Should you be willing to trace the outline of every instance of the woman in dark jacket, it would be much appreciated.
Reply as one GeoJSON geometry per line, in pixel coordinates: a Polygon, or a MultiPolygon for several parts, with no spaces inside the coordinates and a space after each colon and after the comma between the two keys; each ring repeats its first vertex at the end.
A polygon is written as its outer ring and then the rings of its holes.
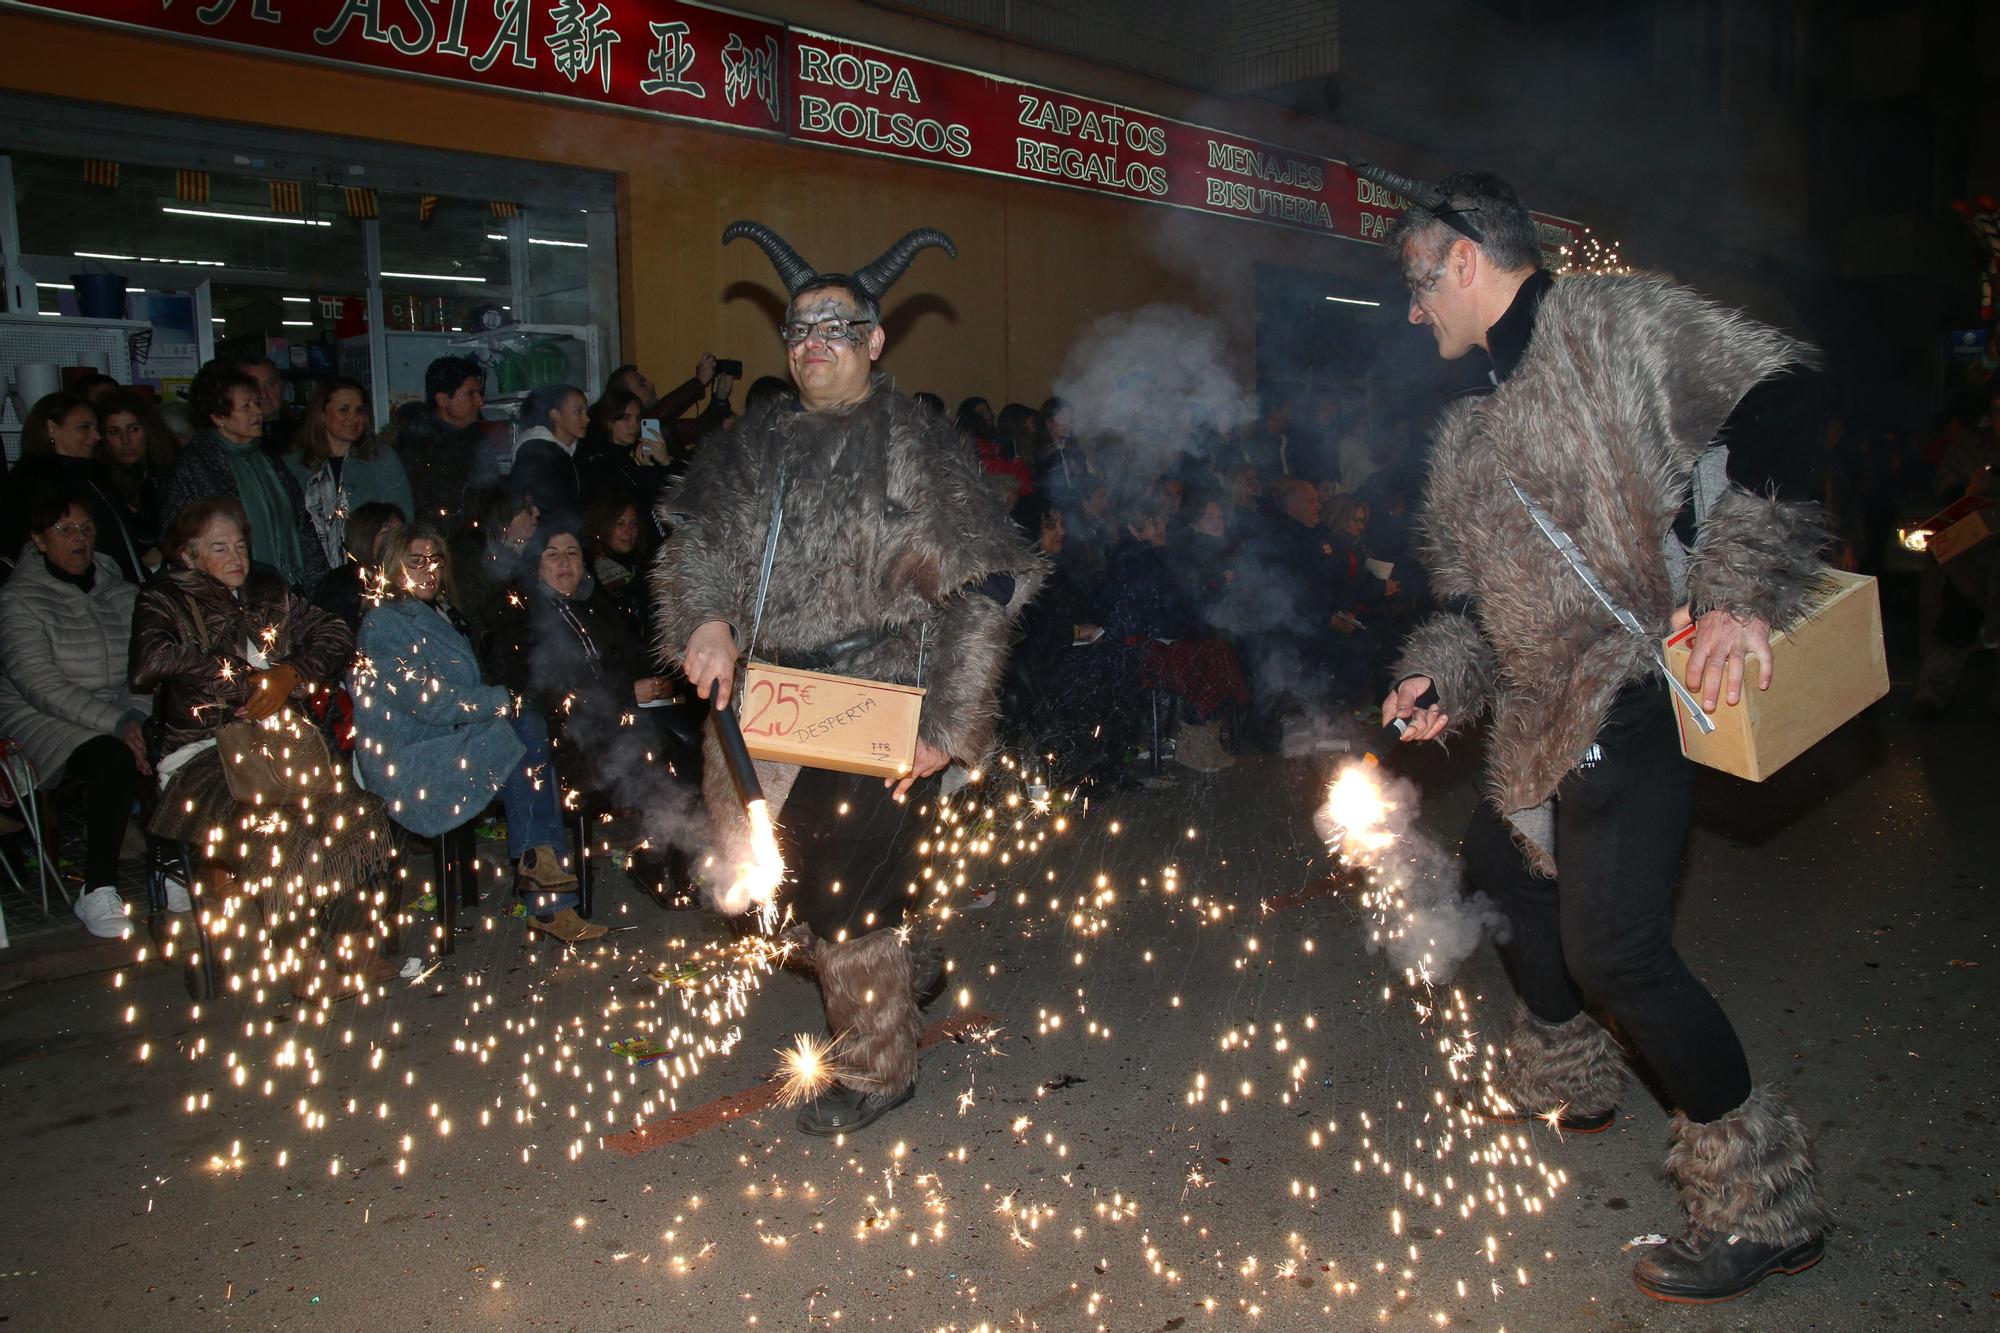
{"type": "Polygon", "coordinates": [[[490,667],[494,635],[504,608],[524,570],[524,552],[541,519],[541,511],[528,491],[505,483],[487,496],[450,552],[454,579],[452,603],[464,620],[464,631],[480,662],[490,667]]]}
{"type": "MultiPolygon", "coordinates": [[[[353,656],[354,638],[339,620],[306,602],[272,571],[252,565],[250,524],[239,501],[220,496],[185,507],[168,532],[171,569],[142,588],[134,616],[129,677],[134,690],[154,692],[162,796],[150,826],[155,835],[192,845],[212,886],[229,882],[262,907],[262,930],[250,958],[249,982],[260,989],[288,976],[297,999],[326,998],[389,979],[395,971],[378,953],[398,907],[390,863],[391,831],[380,800],[356,790],[336,762],[334,792],[301,809],[240,805],[230,793],[216,734],[225,722],[266,722],[281,730],[311,724],[278,716],[339,679],[353,656]],[[314,941],[317,918],[323,918],[326,947],[314,941]]],[[[211,910],[210,920],[220,922],[227,912],[211,910]]]]}
{"type": "Polygon", "coordinates": [[[95,402],[100,426],[99,456],[109,484],[106,488],[133,546],[137,548],[142,580],[162,564],[160,512],[166,480],[178,456],[178,447],[158,409],[135,394],[121,390],[103,395],[95,402]]]}
{"type": "Polygon", "coordinates": [[[633,633],[624,609],[600,589],[586,569],[584,552],[575,527],[553,522],[538,529],[526,552],[531,571],[520,580],[518,601],[509,604],[496,641],[494,669],[503,684],[535,704],[549,720],[558,772],[592,806],[636,812],[691,810],[700,792],[699,703],[675,697],[675,678],[656,672],[645,644],[633,633]]]}
{"type": "Polygon", "coordinates": [[[35,502],[59,491],[87,495],[97,529],[97,549],[114,560],[125,578],[136,583],[144,580],[143,547],[126,525],[123,511],[113,496],[113,484],[105,463],[99,458],[100,432],[97,411],[87,399],[64,392],[41,397],[31,408],[21,430],[21,458],[9,479],[2,543],[6,557],[15,557],[28,535],[27,513],[35,502]]]}

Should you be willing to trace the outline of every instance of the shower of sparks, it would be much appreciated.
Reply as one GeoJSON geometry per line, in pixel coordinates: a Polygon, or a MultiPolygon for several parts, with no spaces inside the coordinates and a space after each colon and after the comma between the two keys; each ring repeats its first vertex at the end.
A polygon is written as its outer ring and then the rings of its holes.
{"type": "Polygon", "coordinates": [[[814,1099],[839,1081],[840,1071],[833,1061],[835,1042],[815,1034],[799,1034],[791,1047],[777,1051],[781,1061],[778,1097],[782,1106],[793,1107],[814,1099]]]}

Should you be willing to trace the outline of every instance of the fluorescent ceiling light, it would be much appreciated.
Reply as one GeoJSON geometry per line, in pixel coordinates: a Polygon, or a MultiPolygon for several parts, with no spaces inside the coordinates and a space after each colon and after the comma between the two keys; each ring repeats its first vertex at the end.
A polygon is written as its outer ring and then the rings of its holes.
{"type": "Polygon", "coordinates": [[[288,303],[309,304],[313,298],[306,296],[282,296],[281,300],[288,303]]]}
{"type": "Polygon", "coordinates": [[[95,252],[72,251],[72,257],[110,261],[171,264],[213,267],[225,267],[224,261],[197,259],[181,259],[95,252]]]}
{"type": "Polygon", "coordinates": [[[330,221],[311,218],[249,214],[197,209],[192,209],[162,205],[161,211],[167,214],[249,222],[316,227],[331,227],[330,221]]]}
{"type": "Polygon", "coordinates": [[[565,240],[538,238],[530,237],[529,244],[568,248],[588,248],[588,243],[565,240]]]}
{"type": "Polygon", "coordinates": [[[486,239],[498,241],[505,241],[509,239],[506,234],[486,233],[486,239]]]}
{"type": "MultiPolygon", "coordinates": [[[[65,291],[74,290],[72,284],[37,281],[35,285],[38,289],[61,290],[65,291]]],[[[127,294],[145,294],[148,290],[144,288],[133,288],[126,288],[127,294]]]]}
{"type": "Polygon", "coordinates": [[[309,320],[284,320],[280,322],[283,326],[314,327],[316,322],[309,320]]]}
{"type": "Polygon", "coordinates": [[[62,318],[61,312],[55,311],[41,311],[37,313],[43,317],[62,318]]]}
{"type": "Polygon", "coordinates": [[[211,317],[211,322],[215,324],[222,324],[226,322],[225,317],[211,317]]]}
{"type": "Polygon", "coordinates": [[[73,257],[109,260],[136,261],[137,257],[132,255],[91,252],[79,252],[73,252],[73,257]]]}
{"type": "Polygon", "coordinates": [[[443,274],[406,272],[394,272],[385,270],[381,273],[381,277],[419,280],[476,283],[483,284],[487,280],[483,277],[443,274]]]}
{"type": "Polygon", "coordinates": [[[1326,301],[1350,305],[1368,307],[1379,307],[1382,303],[1378,301],[1329,295],[1324,298],[1326,301]]]}

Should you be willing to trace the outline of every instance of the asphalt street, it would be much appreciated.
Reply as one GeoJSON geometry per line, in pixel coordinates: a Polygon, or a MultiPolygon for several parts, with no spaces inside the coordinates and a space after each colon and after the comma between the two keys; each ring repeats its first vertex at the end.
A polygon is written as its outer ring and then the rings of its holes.
{"type": "MultiPolygon", "coordinates": [[[[608,873],[597,917],[624,928],[591,950],[528,943],[490,894],[472,936],[425,980],[312,1017],[238,995],[192,1010],[175,967],[157,961],[0,992],[0,1098],[12,1148],[0,1162],[0,1326],[24,1329],[1227,1329],[1852,1329],[1901,1323],[1988,1328],[2000,1321],[1995,1165],[1993,753],[2000,725],[1984,714],[1918,730],[1895,698],[1760,786],[1705,773],[1679,908],[1680,945],[1735,1019],[1760,1079],[1783,1082],[1815,1131],[1826,1191],[1840,1221],[1824,1264],[1725,1306],[1655,1305],[1630,1285],[1631,1240],[1676,1226],[1671,1192],[1660,1176],[1667,1111],[1636,1083],[1612,1132],[1588,1139],[1464,1124],[1452,1070],[1478,1067],[1505,1029],[1506,991],[1490,949],[1479,948],[1451,979],[1414,977],[1379,947],[1357,875],[1336,868],[1312,823],[1339,756],[1254,760],[1214,776],[1039,813],[1012,772],[998,769],[932,844],[926,918],[956,961],[952,990],[932,1011],[916,1100],[845,1143],[801,1136],[780,1104],[779,1051],[821,1026],[813,983],[763,966],[711,916],[662,910],[608,873]],[[650,1035],[669,1055],[640,1065],[607,1046],[650,1035]]],[[[1408,757],[1422,792],[1413,835],[1449,847],[1470,803],[1476,748],[1408,757]]]]}

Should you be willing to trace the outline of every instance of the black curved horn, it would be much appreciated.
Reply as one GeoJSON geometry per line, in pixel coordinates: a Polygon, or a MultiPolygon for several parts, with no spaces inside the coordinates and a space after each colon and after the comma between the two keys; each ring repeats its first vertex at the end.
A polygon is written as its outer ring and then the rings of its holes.
{"type": "Polygon", "coordinates": [[[871,300],[879,302],[888,289],[900,278],[920,251],[933,246],[943,249],[951,257],[956,258],[956,247],[947,235],[935,229],[921,228],[910,232],[890,247],[880,258],[852,274],[854,285],[871,300]]]}
{"type": "Polygon", "coordinates": [[[1388,170],[1358,159],[1350,163],[1350,168],[1357,176],[1393,190],[1402,195],[1410,202],[1429,211],[1435,212],[1448,205],[1448,197],[1435,186],[1388,170]]]}
{"type": "Polygon", "coordinates": [[[727,225],[721,239],[725,245],[739,237],[749,237],[764,251],[777,273],[789,296],[794,295],[817,275],[816,271],[786,242],[769,227],[755,221],[739,220],[727,225]]]}

